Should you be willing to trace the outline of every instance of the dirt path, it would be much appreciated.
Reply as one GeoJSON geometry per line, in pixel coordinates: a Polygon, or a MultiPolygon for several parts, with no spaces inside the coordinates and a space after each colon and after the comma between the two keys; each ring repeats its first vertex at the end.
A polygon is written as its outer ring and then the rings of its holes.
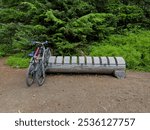
{"type": "Polygon", "coordinates": [[[150,73],[134,72],[127,72],[127,78],[122,80],[117,79],[111,76],[98,75],[47,75],[45,84],[41,87],[34,85],[32,87],[28,88],[25,83],[25,79],[26,69],[13,69],[5,65],[5,59],[0,59],[0,112],[150,112],[150,73]]]}

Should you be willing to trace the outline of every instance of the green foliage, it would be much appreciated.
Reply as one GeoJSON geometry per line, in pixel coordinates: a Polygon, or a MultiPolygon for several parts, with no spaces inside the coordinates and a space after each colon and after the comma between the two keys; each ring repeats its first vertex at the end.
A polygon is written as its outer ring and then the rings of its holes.
{"type": "MultiPolygon", "coordinates": [[[[93,44],[98,43],[102,50],[100,54],[111,55],[122,55],[126,58],[128,63],[128,67],[140,70],[142,69],[149,68],[148,61],[149,63],[149,42],[148,44],[149,39],[147,35],[149,35],[149,31],[143,31],[142,34],[139,30],[142,28],[146,30],[146,29],[150,29],[150,1],[148,0],[104,0],[35,0],[37,1],[29,0],[1,0],[0,5],[0,57],[3,56],[15,54],[19,52],[32,50],[31,41],[49,41],[49,45],[52,49],[54,55],[74,55],[87,54],[89,53],[89,49],[93,44]],[[125,53],[126,51],[131,53],[132,51],[132,56],[130,56],[125,53]],[[141,37],[142,40],[139,40],[138,37],[141,37]]],[[[99,54],[99,47],[95,46],[90,54],[99,54]]]]}
{"type": "Polygon", "coordinates": [[[99,13],[91,13],[89,14],[84,16],[70,22],[64,27],[63,27],[58,30],[59,32],[64,34],[65,38],[70,42],[81,43],[80,45],[85,45],[90,43],[87,42],[90,42],[104,39],[107,36],[113,33],[114,33],[115,27],[116,26],[115,22],[116,18],[113,14],[99,13]]]}
{"type": "Polygon", "coordinates": [[[9,8],[4,9],[6,8],[3,9],[2,7],[0,10],[0,21],[4,23],[9,23],[13,21],[13,22],[17,22],[21,21],[25,14],[22,12],[15,10],[17,9],[9,8]]]}
{"type": "Polygon", "coordinates": [[[14,50],[19,50],[17,51],[21,50],[19,51],[26,49],[28,49],[30,47],[31,41],[35,40],[39,41],[37,40],[43,40],[47,39],[47,36],[43,35],[45,34],[47,30],[45,26],[39,25],[24,25],[20,23],[18,24],[11,23],[9,24],[5,24],[1,25],[0,36],[1,41],[0,44],[2,47],[5,46],[6,46],[4,50],[6,50],[3,52],[10,53],[14,52],[14,50]]]}
{"type": "Polygon", "coordinates": [[[48,11],[46,13],[46,19],[45,17],[46,22],[53,22],[57,24],[62,24],[63,22],[63,21],[55,17],[52,11],[52,10],[48,11]]]}
{"type": "Polygon", "coordinates": [[[7,56],[11,51],[12,53],[11,46],[10,48],[7,44],[4,44],[0,45],[0,57],[5,56],[7,56]]]}
{"type": "Polygon", "coordinates": [[[127,62],[127,67],[130,69],[135,69],[139,70],[150,71],[150,35],[150,31],[140,31],[140,32],[136,34],[134,33],[129,33],[125,36],[119,35],[113,35],[108,38],[108,40],[104,40],[102,44],[96,43],[98,45],[93,45],[91,48],[91,55],[108,56],[123,56],[127,62]]]}
{"type": "Polygon", "coordinates": [[[1,51],[0,52],[0,57],[3,57],[5,54],[5,52],[1,51]]]}
{"type": "MultiPolygon", "coordinates": [[[[99,12],[102,13],[100,12],[105,12],[106,10],[107,5],[109,4],[109,0],[85,0],[89,2],[89,4],[93,5],[96,9],[98,13],[99,12]]],[[[110,2],[111,2],[111,1],[110,0],[110,2]]]]}
{"type": "Polygon", "coordinates": [[[70,21],[70,19],[78,18],[85,15],[90,13],[92,12],[96,12],[96,10],[94,6],[83,0],[54,0],[56,1],[51,1],[50,9],[51,7],[54,10],[55,14],[58,18],[63,19],[65,21],[70,21]]]}
{"type": "Polygon", "coordinates": [[[124,57],[127,62],[127,67],[130,69],[137,69],[137,66],[139,66],[140,62],[141,53],[136,50],[137,49],[132,48],[129,46],[121,46],[123,47],[119,46],[107,45],[104,45],[102,46],[97,47],[97,46],[92,47],[91,54],[92,55],[107,56],[120,56],[124,57]]]}
{"type": "Polygon", "coordinates": [[[6,64],[12,66],[14,68],[27,68],[29,64],[30,59],[21,57],[20,55],[15,55],[13,56],[9,56],[6,62],[6,64]]]}
{"type": "Polygon", "coordinates": [[[22,0],[1,0],[2,5],[8,5],[8,6],[16,4],[22,0]]]}
{"type": "Polygon", "coordinates": [[[82,51],[83,46],[87,47],[89,43],[87,42],[91,42],[103,39],[107,36],[114,32],[115,28],[115,16],[111,14],[97,13],[91,13],[87,15],[86,15],[75,20],[75,19],[70,22],[63,27],[62,27],[54,34],[52,39],[55,44],[57,50],[57,54],[69,54],[73,55],[74,53],[78,53],[81,49],[82,51]],[[78,51],[76,48],[74,47],[78,47],[78,51]],[[108,20],[109,18],[109,22],[108,20]]]}
{"type": "Polygon", "coordinates": [[[19,9],[23,11],[24,12],[28,12],[31,11],[29,12],[37,10],[36,6],[33,4],[29,2],[21,2],[19,5],[19,9]]]}
{"type": "Polygon", "coordinates": [[[1,54],[3,51],[3,54],[7,55],[8,53],[12,53],[12,47],[13,49],[12,44],[13,38],[17,28],[14,23],[9,23],[11,24],[4,24],[0,25],[0,48],[1,54]]]}
{"type": "Polygon", "coordinates": [[[143,24],[139,22],[142,22],[142,19],[144,19],[144,11],[140,8],[138,6],[134,5],[130,6],[132,5],[120,5],[116,4],[118,5],[110,5],[108,8],[108,12],[110,12],[116,15],[118,20],[117,25],[119,29],[119,27],[126,28],[127,28],[128,24],[130,24],[137,25],[137,24],[141,25],[143,24]]]}
{"type": "Polygon", "coordinates": [[[58,42],[56,43],[57,47],[56,52],[54,53],[62,55],[68,55],[73,54],[71,55],[76,54],[77,54],[77,48],[75,48],[79,45],[74,43],[75,44],[72,44],[67,41],[62,41],[64,42],[58,42]]]}

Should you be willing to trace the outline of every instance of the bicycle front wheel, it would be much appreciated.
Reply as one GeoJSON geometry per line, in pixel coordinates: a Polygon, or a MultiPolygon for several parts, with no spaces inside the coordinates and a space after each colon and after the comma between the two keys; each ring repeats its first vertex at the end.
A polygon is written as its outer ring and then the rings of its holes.
{"type": "Polygon", "coordinates": [[[34,80],[34,74],[35,76],[34,72],[35,73],[34,69],[35,71],[35,67],[33,63],[30,63],[30,65],[27,72],[26,79],[26,83],[28,87],[29,85],[29,87],[33,84],[34,80]]]}
{"type": "Polygon", "coordinates": [[[42,62],[38,62],[40,63],[37,65],[36,75],[35,78],[36,76],[36,81],[39,86],[43,85],[43,84],[45,80],[45,73],[44,66],[42,62]]]}

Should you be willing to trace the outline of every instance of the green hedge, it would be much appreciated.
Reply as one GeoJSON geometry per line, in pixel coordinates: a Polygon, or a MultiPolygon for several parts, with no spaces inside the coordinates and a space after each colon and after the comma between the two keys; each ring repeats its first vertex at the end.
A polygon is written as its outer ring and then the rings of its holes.
{"type": "Polygon", "coordinates": [[[124,57],[127,63],[128,70],[129,69],[134,69],[138,70],[149,71],[150,72],[150,35],[150,31],[141,31],[138,33],[129,33],[124,36],[122,35],[113,35],[108,38],[108,40],[104,40],[102,44],[98,43],[95,43],[97,44],[90,47],[91,51],[90,53],[91,55],[106,56],[120,56],[124,57]]]}

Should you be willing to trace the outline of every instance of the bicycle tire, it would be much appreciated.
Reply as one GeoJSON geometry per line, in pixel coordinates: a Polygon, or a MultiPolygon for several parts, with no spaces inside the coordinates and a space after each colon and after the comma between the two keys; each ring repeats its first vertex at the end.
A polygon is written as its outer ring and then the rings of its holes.
{"type": "Polygon", "coordinates": [[[35,73],[34,75],[35,71],[34,73],[35,67],[34,63],[30,63],[26,76],[26,83],[29,88],[33,83],[34,81],[34,79],[35,75],[34,77],[35,73]]]}
{"type": "Polygon", "coordinates": [[[41,60],[37,65],[36,76],[35,74],[36,81],[39,86],[42,86],[45,81],[45,73],[44,66],[41,60]]]}

